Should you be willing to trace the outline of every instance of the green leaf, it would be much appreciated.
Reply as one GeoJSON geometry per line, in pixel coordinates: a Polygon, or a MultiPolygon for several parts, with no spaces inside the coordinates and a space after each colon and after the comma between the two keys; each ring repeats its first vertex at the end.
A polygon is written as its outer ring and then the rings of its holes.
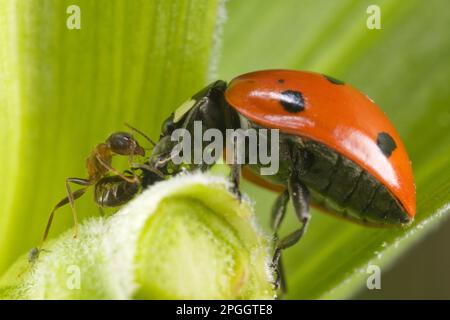
{"type": "MultiPolygon", "coordinates": [[[[412,226],[406,229],[392,230],[372,229],[350,224],[313,210],[311,226],[301,243],[284,253],[289,292],[288,298],[349,298],[366,283],[368,263],[385,268],[403,252],[446,219],[450,210],[450,115],[449,111],[450,97],[448,86],[450,79],[450,38],[448,32],[450,17],[450,4],[444,0],[420,1],[367,1],[285,0],[273,2],[256,0],[234,1],[228,3],[229,19],[225,26],[222,58],[218,70],[220,76],[228,80],[241,73],[268,68],[288,68],[318,71],[343,79],[366,93],[380,105],[398,129],[410,154],[417,186],[417,216],[412,226]],[[382,30],[370,30],[366,28],[366,8],[373,3],[381,7],[382,30]]],[[[261,221],[268,221],[268,209],[275,198],[273,194],[247,184],[244,188],[256,202],[261,221]]],[[[292,212],[288,213],[286,225],[295,224],[292,212]]]]}
{"type": "Polygon", "coordinates": [[[254,222],[254,213],[248,203],[239,201],[229,190],[229,184],[224,178],[205,174],[188,174],[158,183],[135,198],[114,215],[106,219],[93,217],[81,226],[78,239],[73,239],[71,232],[67,232],[57,239],[45,245],[38,257],[29,263],[24,255],[0,279],[0,298],[5,299],[224,299],[270,299],[274,297],[269,251],[270,241],[254,222]]]}
{"type": "MultiPolygon", "coordinates": [[[[84,161],[95,144],[102,142],[114,131],[127,130],[122,123],[127,122],[156,138],[163,120],[190,95],[204,85],[213,67],[212,58],[218,43],[216,33],[223,4],[222,0],[154,0],[150,1],[104,0],[36,0],[24,1],[6,0],[0,2],[0,151],[0,175],[2,179],[0,186],[0,271],[4,270],[17,256],[39,243],[48,215],[54,204],[66,195],[64,183],[68,176],[85,177],[84,161]],[[81,29],[69,30],[66,26],[68,6],[76,4],[81,10],[81,29]]],[[[71,223],[70,208],[62,208],[56,216],[52,236],[69,227],[71,223]]],[[[76,203],[78,212],[91,216],[98,213],[90,193],[76,203]]]]}

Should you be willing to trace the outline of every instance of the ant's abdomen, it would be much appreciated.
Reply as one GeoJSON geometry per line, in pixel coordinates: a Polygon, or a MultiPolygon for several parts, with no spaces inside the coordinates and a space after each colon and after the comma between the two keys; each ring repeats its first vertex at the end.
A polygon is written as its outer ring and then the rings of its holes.
{"type": "Polygon", "coordinates": [[[134,195],[138,193],[140,185],[136,182],[130,182],[125,180],[119,176],[109,176],[103,178],[99,180],[95,186],[95,190],[94,194],[96,203],[102,207],[113,207],[120,206],[126,203],[132,199],[134,195]]]}

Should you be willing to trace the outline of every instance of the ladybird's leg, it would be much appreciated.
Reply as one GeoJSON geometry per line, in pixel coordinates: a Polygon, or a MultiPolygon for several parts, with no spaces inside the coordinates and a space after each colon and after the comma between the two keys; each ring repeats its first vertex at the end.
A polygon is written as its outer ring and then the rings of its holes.
{"type": "Polygon", "coordinates": [[[278,232],[282,221],[285,215],[286,210],[288,201],[289,201],[289,193],[288,189],[285,189],[277,198],[272,208],[271,215],[271,222],[270,226],[272,230],[276,236],[278,232]]]}
{"type": "Polygon", "coordinates": [[[287,292],[287,286],[285,272],[283,264],[283,260],[281,256],[278,259],[277,265],[274,267],[276,271],[276,278],[274,284],[274,286],[275,290],[279,290],[279,295],[277,298],[281,299],[287,292]]]}
{"type": "MultiPolygon", "coordinates": [[[[134,164],[134,159],[135,155],[134,152],[134,148],[133,150],[129,156],[128,157],[128,164],[132,167],[133,162],[134,164]]],[[[138,180],[139,182],[139,179],[135,172],[134,171],[131,173],[133,177],[133,180],[137,182],[138,180]]],[[[131,134],[134,139],[134,134],[132,130],[131,133],[131,134]]]]}
{"type": "Polygon", "coordinates": [[[288,186],[290,195],[294,208],[295,213],[300,223],[302,224],[300,228],[287,236],[280,241],[278,247],[281,249],[285,249],[297,243],[301,238],[305,232],[308,226],[310,218],[309,205],[309,192],[305,185],[301,183],[296,175],[291,175],[288,186]]]}
{"type": "Polygon", "coordinates": [[[240,177],[241,165],[237,164],[233,164],[231,168],[232,170],[231,179],[232,177],[232,191],[237,197],[239,201],[241,200],[241,196],[242,196],[239,188],[240,182],[240,177]]]}
{"type": "MultiPolygon", "coordinates": [[[[160,177],[160,178],[165,179],[165,176],[158,168],[150,166],[151,165],[145,164],[135,163],[131,163],[130,166],[135,169],[141,169],[153,172],[154,173],[160,177]]],[[[133,170],[133,175],[137,175],[134,172],[133,170]]]]}
{"type": "Polygon", "coordinates": [[[164,179],[168,176],[174,176],[184,170],[183,167],[184,169],[183,163],[179,164],[175,164],[172,160],[172,156],[171,152],[167,152],[167,153],[160,154],[156,159],[156,160],[151,162],[153,167],[157,170],[163,174],[163,179],[164,179]]]}
{"type": "Polygon", "coordinates": [[[237,197],[240,202],[241,200],[240,184],[241,164],[238,163],[238,147],[236,141],[233,144],[233,162],[231,165],[231,173],[232,191],[237,197]]]}
{"type": "Polygon", "coordinates": [[[68,195],[56,204],[51,212],[44,232],[41,243],[41,247],[46,240],[48,236],[56,210],[65,205],[69,203],[71,204],[72,211],[74,222],[74,234],[76,234],[77,224],[77,216],[74,204],[74,201],[82,196],[86,191],[88,186],[91,184],[89,180],[74,178],[68,178],[66,181],[66,187],[68,195]],[[71,188],[70,190],[69,182],[85,186],[87,187],[82,188],[72,193],[71,188]]]}
{"type": "Polygon", "coordinates": [[[159,168],[165,167],[172,159],[172,157],[171,152],[167,152],[169,153],[160,154],[155,161],[155,169],[156,167],[159,171],[159,168]]]}
{"type": "Polygon", "coordinates": [[[298,219],[301,224],[301,227],[280,240],[277,245],[273,259],[273,264],[277,265],[280,259],[281,255],[281,251],[297,243],[301,238],[305,232],[308,226],[310,218],[309,207],[309,193],[307,188],[299,180],[297,174],[291,174],[289,179],[288,186],[289,194],[293,204],[295,213],[298,219]]]}
{"type": "MultiPolygon", "coordinates": [[[[274,241],[277,242],[278,240],[278,232],[286,212],[287,204],[289,200],[289,192],[287,188],[278,196],[276,201],[272,207],[270,227],[274,233],[274,241]]],[[[276,289],[280,288],[282,293],[286,293],[286,287],[284,271],[281,256],[277,257],[276,265],[274,264],[273,266],[276,272],[276,278],[274,284],[276,289]]]]}

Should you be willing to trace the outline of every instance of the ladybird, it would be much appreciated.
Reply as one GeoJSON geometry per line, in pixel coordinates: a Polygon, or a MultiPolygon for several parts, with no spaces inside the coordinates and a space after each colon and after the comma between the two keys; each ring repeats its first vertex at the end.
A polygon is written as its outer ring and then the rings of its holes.
{"type": "MultiPolygon", "coordinates": [[[[310,202],[344,218],[371,226],[402,226],[412,221],[416,210],[415,187],[410,160],[398,133],[381,109],[366,95],[344,82],[323,74],[303,71],[285,70],[265,70],[240,75],[227,84],[223,80],[216,81],[200,91],[180,107],[164,122],[160,139],[156,146],[150,159],[150,164],[166,173],[170,159],[170,151],[174,144],[169,137],[176,128],[192,129],[193,121],[202,121],[205,128],[216,128],[223,132],[229,128],[279,129],[279,154],[280,168],[276,174],[269,176],[259,175],[260,163],[243,165],[243,176],[253,182],[280,193],[272,209],[271,226],[276,236],[290,198],[299,222],[299,228],[277,242],[273,262],[278,265],[281,251],[299,241],[306,230],[310,219],[309,208],[310,202]]],[[[236,192],[239,193],[240,165],[232,164],[232,178],[236,192]]]]}

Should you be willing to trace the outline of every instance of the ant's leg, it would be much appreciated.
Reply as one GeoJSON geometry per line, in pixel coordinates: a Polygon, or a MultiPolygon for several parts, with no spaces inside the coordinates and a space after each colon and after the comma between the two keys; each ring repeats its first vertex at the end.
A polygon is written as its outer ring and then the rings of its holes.
{"type": "MultiPolygon", "coordinates": [[[[72,209],[73,218],[74,224],[73,237],[76,238],[77,236],[78,221],[74,201],[75,200],[72,192],[70,187],[70,183],[72,183],[85,186],[89,186],[93,183],[90,180],[77,178],[69,178],[67,179],[66,180],[66,187],[68,195],[69,202],[72,209]]],[[[86,188],[84,188],[85,190],[81,193],[83,194],[86,190],[86,188]]]]}
{"type": "MultiPolygon", "coordinates": [[[[272,208],[271,217],[271,222],[270,227],[274,233],[274,237],[275,241],[278,241],[278,232],[285,215],[288,201],[289,201],[289,192],[287,188],[278,196],[272,208]]],[[[284,272],[280,254],[274,262],[278,263],[273,265],[276,271],[275,288],[276,289],[280,288],[282,294],[286,292],[286,286],[284,272]]]]}
{"type": "MultiPolygon", "coordinates": [[[[130,167],[133,167],[133,165],[137,165],[138,164],[134,163],[134,152],[133,152],[129,155],[128,160],[128,165],[129,163],[130,167]]],[[[133,180],[138,181],[139,181],[139,179],[135,172],[136,171],[131,171],[131,175],[133,176],[133,180]]]]}
{"type": "MultiPolygon", "coordinates": [[[[79,198],[86,192],[87,188],[83,188],[75,191],[74,193],[70,192],[70,187],[68,190],[68,194],[70,194],[57,203],[51,212],[44,232],[42,240],[41,245],[45,242],[48,236],[49,232],[54,216],[56,210],[61,207],[71,202],[70,198],[73,201],[79,198]]],[[[88,182],[89,181],[80,179],[82,182],[83,180],[82,185],[84,185],[88,186],[90,184],[84,184],[88,182]]],[[[74,207],[72,207],[73,212],[74,216],[74,221],[76,224],[76,214],[74,211],[74,207]]]]}
{"type": "MultiPolygon", "coordinates": [[[[159,170],[151,168],[150,166],[142,164],[135,163],[134,160],[134,149],[130,155],[129,155],[128,159],[128,163],[131,167],[145,169],[152,172],[156,174],[160,177],[164,179],[163,175],[159,170]]],[[[124,124],[130,129],[132,137],[134,137],[134,133],[136,132],[143,136],[145,139],[151,143],[153,147],[157,144],[141,131],[137,129],[126,123],[124,124]]],[[[132,174],[135,181],[139,181],[139,177],[136,174],[134,170],[130,173],[132,174]]]]}
{"type": "Polygon", "coordinates": [[[115,174],[119,176],[126,181],[130,183],[138,183],[140,182],[138,177],[136,175],[131,179],[122,174],[122,173],[104,161],[102,159],[98,154],[96,154],[96,158],[99,162],[101,164],[107,169],[115,174]]]}
{"type": "MultiPolygon", "coordinates": [[[[133,138],[134,140],[134,133],[137,132],[144,136],[144,137],[152,143],[153,143],[144,133],[138,130],[130,125],[126,123],[124,124],[130,129],[131,135],[133,138]]],[[[134,162],[134,158],[135,154],[134,153],[134,148],[128,158],[128,162],[131,167],[132,167],[134,162]]],[[[139,181],[139,179],[135,172],[133,171],[130,173],[133,175],[133,179],[137,181],[139,181]]]]}

